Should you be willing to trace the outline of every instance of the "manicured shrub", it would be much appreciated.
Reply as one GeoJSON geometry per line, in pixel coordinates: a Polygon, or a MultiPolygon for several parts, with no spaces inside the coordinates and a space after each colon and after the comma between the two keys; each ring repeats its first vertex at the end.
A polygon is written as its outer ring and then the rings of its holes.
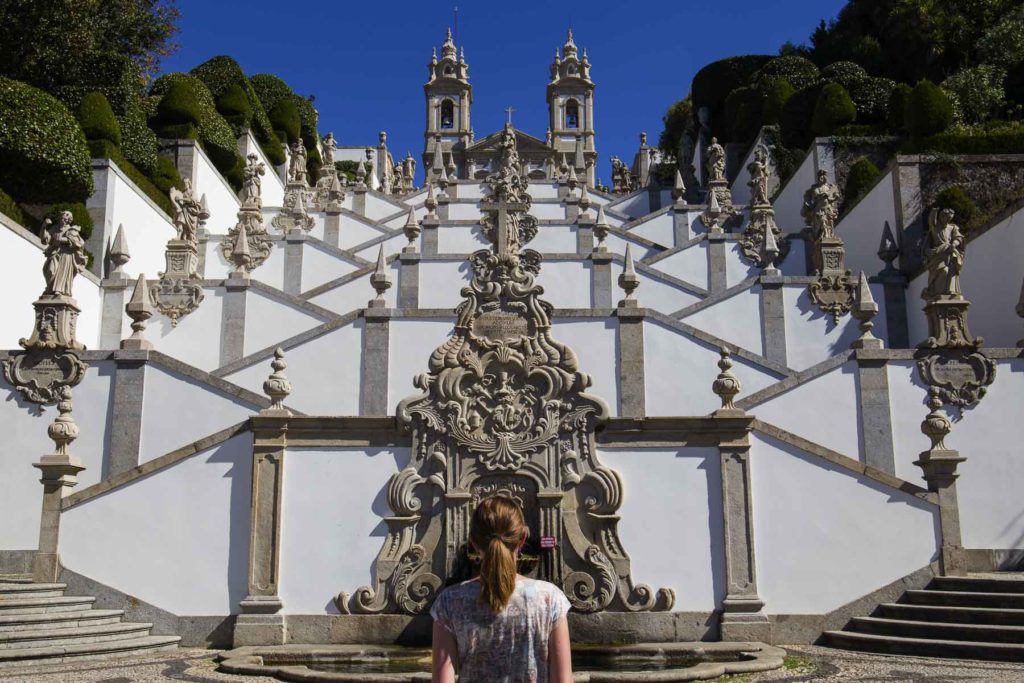
{"type": "Polygon", "coordinates": [[[856,161],[851,167],[845,185],[843,197],[846,207],[851,206],[874,186],[878,181],[882,174],[878,167],[867,156],[856,161]]]}
{"type": "MultiPolygon", "coordinates": [[[[236,85],[242,89],[251,109],[251,113],[247,124],[258,143],[269,143],[273,132],[266,110],[252,84],[236,61],[230,57],[221,55],[214,57],[193,69],[190,73],[201,79],[207,86],[216,100],[220,99],[231,86],[236,85]]],[[[236,128],[236,134],[242,131],[236,128]]],[[[234,126],[235,122],[228,120],[234,126]]]]}
{"type": "Polygon", "coordinates": [[[982,125],[967,127],[957,127],[931,137],[911,140],[904,147],[902,151],[911,153],[976,154],[1024,154],[1024,122],[992,122],[982,125]]]}
{"type": "Polygon", "coordinates": [[[783,109],[786,103],[795,91],[789,81],[783,78],[775,78],[765,86],[765,96],[762,114],[762,125],[774,125],[779,123],[781,118],[783,109]]]}
{"type": "Polygon", "coordinates": [[[954,119],[954,111],[949,99],[943,90],[928,80],[921,80],[912,90],[907,100],[905,112],[905,127],[911,136],[919,138],[937,134],[949,128],[954,119]]]}
{"type": "Polygon", "coordinates": [[[155,118],[156,123],[161,126],[192,124],[198,128],[203,117],[202,106],[194,86],[186,81],[174,81],[169,83],[158,105],[155,118]]]}
{"type": "Polygon", "coordinates": [[[290,146],[300,138],[301,130],[300,115],[294,98],[286,98],[278,101],[269,113],[270,120],[274,130],[284,134],[284,138],[290,146]]]}
{"type": "Polygon", "coordinates": [[[723,118],[725,101],[728,95],[737,88],[748,84],[755,72],[774,58],[770,55],[742,55],[716,61],[705,66],[696,73],[691,84],[691,93],[694,113],[706,107],[711,115],[710,123],[715,133],[723,137],[726,132],[723,118]]]}
{"type": "Polygon", "coordinates": [[[954,210],[955,216],[955,221],[966,229],[970,226],[977,213],[977,207],[964,190],[960,187],[954,185],[945,189],[938,194],[933,204],[933,208],[954,210]]]}
{"type": "Polygon", "coordinates": [[[120,126],[106,97],[100,91],[93,91],[85,96],[79,104],[77,111],[77,117],[87,140],[106,140],[118,147],[121,143],[121,133],[120,126]]]}
{"type": "Polygon", "coordinates": [[[848,89],[857,111],[857,120],[866,123],[884,123],[886,120],[891,92],[896,83],[889,78],[873,78],[869,77],[848,89]]]}
{"type": "Polygon", "coordinates": [[[759,89],[749,86],[735,89],[727,98],[725,104],[725,111],[726,127],[729,140],[737,142],[745,142],[754,138],[761,126],[761,113],[764,107],[764,97],[759,89]]]}
{"type": "Polygon", "coordinates": [[[941,83],[941,88],[946,92],[954,106],[958,118],[961,122],[970,124],[983,122],[998,116],[1006,105],[1006,96],[1003,84],[1006,77],[1006,71],[999,67],[983,64],[961,70],[941,83]]]}
{"type": "Polygon", "coordinates": [[[812,121],[812,129],[816,136],[825,136],[833,134],[838,128],[851,123],[856,119],[856,109],[852,100],[844,87],[836,83],[826,83],[822,89],[815,106],[812,121]]]}
{"type": "Polygon", "coordinates": [[[294,94],[290,87],[280,78],[272,74],[256,74],[248,80],[268,115],[281,100],[290,98],[294,94]]]}
{"type": "Polygon", "coordinates": [[[868,72],[860,65],[851,61],[841,61],[830,64],[822,69],[820,75],[822,80],[827,82],[839,84],[846,88],[848,92],[852,92],[857,85],[869,79],[868,72]]]}
{"type": "Polygon", "coordinates": [[[84,200],[93,190],[89,151],[81,128],[73,115],[63,103],[45,92],[20,82],[0,77],[0,185],[19,201],[31,203],[84,200]]]}
{"type": "Polygon", "coordinates": [[[904,83],[898,83],[890,91],[886,109],[886,122],[893,132],[901,132],[905,131],[905,121],[907,105],[912,91],[912,87],[904,83]]]}
{"type": "Polygon", "coordinates": [[[774,58],[759,69],[752,79],[758,84],[766,83],[777,78],[784,78],[798,91],[818,83],[820,78],[818,67],[808,59],[797,55],[789,55],[774,58]]]}
{"type": "Polygon", "coordinates": [[[813,140],[812,122],[818,98],[823,88],[822,84],[816,84],[793,94],[784,105],[780,122],[783,146],[806,150],[813,140]]]}
{"type": "Polygon", "coordinates": [[[253,112],[252,107],[242,87],[237,84],[233,84],[216,99],[216,108],[232,126],[236,134],[241,134],[245,129],[249,129],[253,112]]]}
{"type": "Polygon", "coordinates": [[[172,159],[164,155],[160,155],[157,160],[156,169],[152,180],[154,185],[163,193],[168,193],[171,187],[182,187],[182,179],[172,159]]]}
{"type": "Polygon", "coordinates": [[[92,232],[94,226],[93,221],[84,203],[78,202],[65,202],[52,205],[46,212],[45,218],[55,222],[59,221],[61,213],[68,210],[72,213],[74,224],[81,228],[81,234],[84,239],[88,239],[92,232]]]}
{"type": "Polygon", "coordinates": [[[12,197],[0,190],[0,212],[16,222],[23,227],[27,227],[26,224],[25,214],[12,197]]]}
{"type": "Polygon", "coordinates": [[[287,158],[283,149],[281,141],[277,134],[272,131],[268,142],[259,142],[260,147],[271,164],[275,166],[279,166],[285,163],[287,158]]]}

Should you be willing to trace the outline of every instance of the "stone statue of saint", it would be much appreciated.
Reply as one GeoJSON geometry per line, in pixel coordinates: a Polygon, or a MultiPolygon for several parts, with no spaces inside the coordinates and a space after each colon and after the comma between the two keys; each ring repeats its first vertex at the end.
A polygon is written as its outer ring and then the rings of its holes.
{"type": "Polygon", "coordinates": [[[769,175],[768,160],[768,149],[763,145],[759,145],[754,154],[754,159],[747,167],[751,177],[748,185],[751,190],[751,205],[756,206],[765,206],[770,204],[768,196],[769,175]]]}
{"type": "Polygon", "coordinates": [[[43,270],[46,285],[44,295],[72,296],[74,277],[84,270],[87,264],[87,259],[84,252],[85,242],[80,232],[80,227],[73,224],[73,214],[69,211],[63,211],[57,224],[48,219],[45,223],[41,239],[45,247],[44,253],[45,259],[43,270]]]}
{"type": "Polygon", "coordinates": [[[244,177],[242,191],[242,204],[252,206],[259,208],[262,206],[261,199],[261,181],[260,176],[265,175],[265,164],[259,161],[255,154],[249,154],[247,158],[247,164],[244,170],[244,177]]]}
{"type": "Polygon", "coordinates": [[[335,162],[335,153],[337,145],[333,133],[329,132],[322,140],[323,156],[324,165],[326,166],[333,167],[335,162]]]}
{"type": "Polygon", "coordinates": [[[925,262],[928,269],[928,280],[926,288],[922,293],[922,298],[929,300],[940,298],[961,298],[960,275],[964,262],[966,239],[959,226],[953,223],[954,212],[946,208],[941,210],[932,209],[929,216],[929,231],[925,241],[925,262]]]}
{"type": "Polygon", "coordinates": [[[411,154],[408,154],[403,160],[403,179],[405,182],[405,190],[412,190],[416,169],[416,161],[411,154]]]}
{"type": "Polygon", "coordinates": [[[181,191],[174,187],[169,190],[169,197],[175,208],[173,224],[177,232],[177,239],[195,245],[200,221],[206,217],[201,203],[195,196],[189,178],[183,181],[186,190],[181,191]]]}
{"type": "Polygon", "coordinates": [[[289,170],[289,178],[291,182],[306,184],[306,174],[307,152],[304,144],[301,138],[291,146],[291,156],[289,170]]]}
{"type": "Polygon", "coordinates": [[[825,238],[829,239],[835,237],[835,223],[838,217],[841,195],[837,186],[828,182],[828,176],[826,170],[819,170],[817,174],[817,182],[805,192],[801,214],[808,226],[812,228],[815,239],[825,238]]]}
{"type": "Polygon", "coordinates": [[[726,162],[724,149],[718,142],[716,137],[711,137],[711,143],[706,151],[706,166],[708,173],[708,182],[714,182],[725,181],[726,162]]]}

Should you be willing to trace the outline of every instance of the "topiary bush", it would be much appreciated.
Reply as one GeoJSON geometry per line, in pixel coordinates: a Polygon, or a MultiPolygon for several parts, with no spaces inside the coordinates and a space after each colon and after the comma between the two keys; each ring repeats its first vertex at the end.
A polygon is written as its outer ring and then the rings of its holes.
{"type": "Polygon", "coordinates": [[[276,133],[271,132],[271,136],[269,141],[265,143],[259,143],[262,150],[270,163],[275,166],[279,166],[285,163],[287,159],[281,140],[276,133]]]}
{"type": "Polygon", "coordinates": [[[928,80],[921,80],[912,90],[908,96],[905,111],[905,129],[912,137],[921,138],[937,134],[949,128],[954,119],[954,111],[949,99],[943,90],[928,80]]]}
{"type": "Polygon", "coordinates": [[[711,116],[710,123],[715,134],[724,138],[725,134],[723,117],[725,100],[730,93],[737,88],[748,84],[754,73],[763,66],[774,59],[772,55],[742,55],[716,61],[705,66],[696,73],[691,84],[691,94],[694,113],[705,107],[709,110],[711,116]]]}
{"type": "Polygon", "coordinates": [[[253,111],[252,107],[242,87],[237,84],[233,84],[216,99],[216,108],[232,126],[237,136],[250,128],[253,111]]]}
{"type": "Polygon", "coordinates": [[[20,82],[0,77],[0,185],[21,203],[47,203],[55,201],[82,201],[93,192],[90,156],[85,137],[76,119],[63,103],[41,90],[20,82]]]}
{"type": "Polygon", "coordinates": [[[938,194],[932,206],[937,209],[950,209],[954,211],[955,216],[954,220],[966,230],[973,226],[973,221],[977,214],[977,207],[961,186],[954,185],[945,189],[938,194]]]}
{"type": "Polygon", "coordinates": [[[294,95],[290,87],[280,78],[272,74],[256,74],[250,78],[249,82],[269,117],[270,113],[281,100],[288,99],[294,95]]]}
{"type": "MultiPolygon", "coordinates": [[[[203,117],[203,111],[196,90],[192,84],[186,81],[169,81],[158,104],[154,120],[157,126],[176,126],[184,124],[191,124],[198,128],[203,117]]],[[[158,133],[161,128],[157,128],[158,133]]]]}
{"type": "Polygon", "coordinates": [[[73,216],[73,222],[81,228],[81,234],[83,238],[87,240],[91,235],[94,226],[93,221],[84,203],[78,202],[65,202],[51,205],[45,215],[44,220],[48,219],[54,222],[59,222],[61,213],[65,211],[70,211],[73,216]]]}
{"type": "Polygon", "coordinates": [[[798,91],[818,83],[820,79],[820,74],[817,66],[809,60],[803,57],[795,55],[790,55],[775,58],[768,62],[757,71],[753,78],[754,82],[760,84],[779,78],[784,78],[798,91]]]}
{"type": "Polygon", "coordinates": [[[998,116],[1006,106],[1006,94],[1003,86],[1007,71],[999,67],[983,64],[963,69],[945,80],[941,85],[953,104],[959,121],[970,124],[981,123],[998,116]]]}
{"type": "Polygon", "coordinates": [[[27,227],[25,215],[21,208],[10,195],[0,190],[0,213],[2,213],[23,227],[27,227]]]}
{"type": "Polygon", "coordinates": [[[1024,154],[1024,122],[990,122],[986,124],[968,127],[956,127],[934,136],[909,140],[902,150],[906,153],[980,154],[1024,154]]]}
{"type": "Polygon", "coordinates": [[[221,55],[214,57],[193,69],[191,73],[202,80],[207,86],[216,100],[220,99],[231,86],[236,85],[242,89],[251,109],[248,125],[258,143],[270,144],[273,131],[265,107],[252,84],[236,61],[230,57],[221,55]]]}
{"type": "Polygon", "coordinates": [[[76,112],[78,120],[87,140],[106,140],[116,146],[120,146],[122,137],[120,126],[106,97],[100,91],[93,91],[85,96],[81,101],[76,112]]]}
{"type": "Polygon", "coordinates": [[[825,136],[833,134],[837,129],[853,122],[856,118],[856,109],[853,102],[845,88],[837,83],[826,83],[822,89],[816,102],[812,120],[812,129],[816,136],[825,136]]]}
{"type": "Polygon", "coordinates": [[[176,187],[183,190],[182,179],[173,160],[166,156],[160,155],[157,160],[156,169],[152,180],[154,185],[163,193],[169,193],[170,187],[176,187]]]}
{"type": "Polygon", "coordinates": [[[793,94],[784,105],[780,122],[783,146],[806,150],[813,140],[812,122],[818,98],[823,88],[823,84],[816,84],[793,94]]]}
{"type": "Polygon", "coordinates": [[[886,122],[892,131],[897,132],[902,132],[906,130],[905,125],[906,110],[912,89],[908,84],[900,83],[894,86],[890,91],[886,109],[886,122]]]}
{"type": "Polygon", "coordinates": [[[764,96],[759,89],[749,86],[735,89],[725,100],[725,122],[729,140],[736,142],[746,142],[752,140],[760,128],[761,124],[761,115],[764,108],[764,96]]]}
{"type": "Polygon", "coordinates": [[[855,85],[849,91],[857,111],[857,120],[864,123],[871,123],[880,124],[886,122],[890,98],[895,82],[887,78],[869,78],[855,85]]]}
{"type": "Polygon", "coordinates": [[[846,181],[843,195],[845,207],[850,207],[877,183],[882,174],[879,168],[867,157],[862,157],[851,166],[846,181]]]}
{"type": "Polygon", "coordinates": [[[269,113],[270,120],[274,130],[283,135],[289,145],[293,144],[300,139],[301,131],[301,121],[295,98],[286,98],[278,101],[269,113]]]}
{"type": "Polygon", "coordinates": [[[868,72],[860,65],[851,61],[839,61],[831,64],[823,68],[820,73],[820,76],[823,81],[840,84],[850,92],[859,84],[869,79],[868,72]]]}
{"type": "Polygon", "coordinates": [[[769,82],[764,89],[765,98],[762,113],[762,125],[774,125],[779,123],[782,115],[783,108],[795,91],[789,81],[783,78],[776,78],[769,82]]]}

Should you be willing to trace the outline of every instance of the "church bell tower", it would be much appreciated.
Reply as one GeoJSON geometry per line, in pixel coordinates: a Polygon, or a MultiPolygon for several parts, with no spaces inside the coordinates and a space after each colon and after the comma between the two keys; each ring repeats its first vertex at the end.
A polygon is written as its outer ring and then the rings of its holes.
{"type": "Polygon", "coordinates": [[[468,68],[463,51],[457,51],[450,28],[441,49],[441,59],[437,58],[436,50],[432,50],[432,57],[428,66],[429,80],[424,86],[426,106],[426,122],[423,161],[426,179],[438,178],[443,169],[450,178],[453,174],[453,161],[456,177],[465,177],[465,166],[463,150],[472,142],[473,135],[470,117],[472,98],[472,88],[468,79],[468,68]]]}
{"type": "Polygon", "coordinates": [[[570,29],[561,53],[556,47],[554,61],[550,67],[551,79],[547,87],[547,101],[549,112],[549,128],[551,132],[551,144],[554,149],[556,167],[564,159],[575,168],[577,177],[586,178],[587,184],[594,187],[597,155],[593,122],[593,98],[595,86],[590,77],[590,67],[585,48],[580,58],[570,29]]]}

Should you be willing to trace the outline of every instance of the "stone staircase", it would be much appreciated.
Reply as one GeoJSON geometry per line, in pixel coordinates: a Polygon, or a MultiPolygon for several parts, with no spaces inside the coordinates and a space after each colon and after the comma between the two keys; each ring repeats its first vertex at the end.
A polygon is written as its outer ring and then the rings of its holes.
{"type": "Polygon", "coordinates": [[[907,590],[897,603],[881,603],[871,616],[853,618],[842,631],[829,631],[824,634],[826,644],[834,647],[875,653],[1004,661],[1024,661],[1024,574],[992,574],[934,578],[925,590],[907,590]]]}
{"type": "Polygon", "coordinates": [[[123,611],[92,609],[95,598],[64,596],[65,584],[34,584],[27,577],[1,576],[0,581],[0,668],[39,663],[58,663],[71,660],[83,660],[138,656],[177,648],[179,636],[154,636],[150,634],[151,623],[122,623],[123,611]]]}

